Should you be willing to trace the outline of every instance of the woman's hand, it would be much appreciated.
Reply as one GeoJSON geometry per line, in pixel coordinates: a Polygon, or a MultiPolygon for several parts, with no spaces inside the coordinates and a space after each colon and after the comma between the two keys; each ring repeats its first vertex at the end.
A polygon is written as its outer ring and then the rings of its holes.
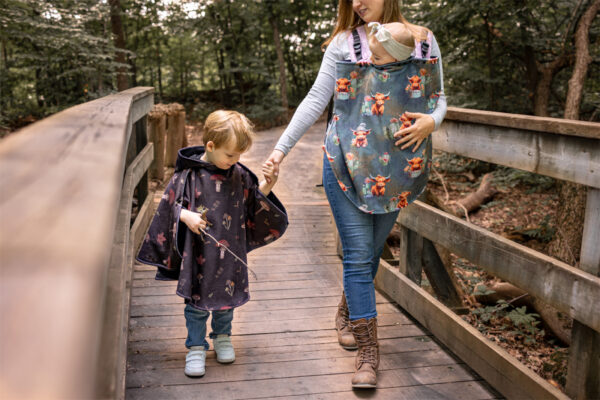
{"type": "Polygon", "coordinates": [[[273,174],[276,178],[277,177],[279,173],[279,166],[285,155],[282,151],[278,150],[273,150],[271,154],[267,160],[266,159],[265,164],[270,161],[273,165],[273,174]]]}
{"type": "Polygon", "coordinates": [[[408,128],[397,131],[394,135],[395,138],[402,138],[395,142],[396,147],[402,145],[401,149],[407,148],[414,144],[415,144],[412,153],[416,151],[424,140],[432,133],[435,128],[435,121],[429,114],[405,112],[405,115],[410,118],[414,118],[415,120],[414,124],[408,128]]]}
{"type": "Polygon", "coordinates": [[[192,232],[199,235],[201,234],[201,229],[206,229],[207,225],[207,221],[204,219],[200,213],[193,212],[186,209],[181,209],[180,220],[185,223],[192,232]]]}

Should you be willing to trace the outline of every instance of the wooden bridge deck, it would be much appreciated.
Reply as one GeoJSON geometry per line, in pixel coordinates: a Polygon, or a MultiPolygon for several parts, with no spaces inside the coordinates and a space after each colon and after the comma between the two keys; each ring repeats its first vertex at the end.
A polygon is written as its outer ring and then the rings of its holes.
{"type": "MultiPolygon", "coordinates": [[[[195,379],[186,377],[183,372],[186,350],[184,343],[186,332],[182,300],[174,294],[174,283],[154,281],[154,268],[135,264],[129,336],[126,398],[131,399],[175,398],[180,399],[245,399],[286,397],[340,399],[368,397],[398,399],[487,399],[500,397],[494,390],[395,305],[377,293],[381,361],[377,391],[352,392],[350,386],[355,353],[343,350],[338,345],[334,327],[334,316],[341,291],[341,262],[336,253],[333,232],[334,227],[322,188],[316,186],[320,181],[321,152],[320,147],[325,126],[318,122],[305,136],[284,163],[275,191],[287,208],[290,218],[290,228],[280,240],[250,254],[250,265],[259,278],[250,282],[251,301],[235,311],[232,340],[236,349],[236,362],[229,365],[217,364],[213,350],[208,351],[206,376],[195,379]]],[[[256,171],[280,135],[281,129],[260,132],[252,149],[241,161],[256,171]]]]}

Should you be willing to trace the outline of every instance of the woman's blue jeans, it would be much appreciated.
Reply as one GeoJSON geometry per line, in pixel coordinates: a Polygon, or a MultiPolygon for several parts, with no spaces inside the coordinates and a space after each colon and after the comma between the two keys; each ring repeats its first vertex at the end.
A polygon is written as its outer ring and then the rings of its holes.
{"type": "Polygon", "coordinates": [[[323,184],[339,234],[343,250],[343,282],[346,299],[348,304],[350,321],[364,318],[369,319],[377,316],[374,284],[373,280],[377,272],[381,255],[387,238],[397,218],[399,211],[385,214],[367,214],[358,209],[346,196],[339,186],[328,160],[324,157],[323,164],[323,184]]]}
{"type": "MultiPolygon", "coordinates": [[[[188,348],[195,346],[204,346],[208,351],[209,345],[206,339],[206,322],[211,312],[197,309],[188,304],[185,308],[184,311],[188,333],[185,345],[188,348]]],[[[212,311],[212,316],[211,325],[212,331],[209,338],[214,338],[218,335],[223,334],[231,335],[233,315],[233,309],[212,311]]]]}

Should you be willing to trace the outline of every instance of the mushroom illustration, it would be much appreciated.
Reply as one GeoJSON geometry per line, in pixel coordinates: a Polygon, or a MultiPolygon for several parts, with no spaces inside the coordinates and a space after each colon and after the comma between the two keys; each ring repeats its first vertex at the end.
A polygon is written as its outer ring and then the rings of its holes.
{"type": "Polygon", "coordinates": [[[220,248],[220,259],[224,259],[224,256],[227,246],[229,246],[229,243],[225,240],[221,240],[215,245],[220,248]]]}
{"type": "Polygon", "coordinates": [[[255,213],[257,214],[264,210],[269,211],[270,211],[270,207],[266,201],[260,200],[259,202],[261,206],[261,208],[255,213]]]}
{"type": "Polygon", "coordinates": [[[229,214],[225,213],[223,217],[223,222],[222,222],[224,227],[228,230],[230,229],[232,218],[229,214]]]}
{"type": "Polygon", "coordinates": [[[225,180],[225,177],[221,175],[217,174],[215,174],[211,176],[210,180],[214,180],[216,184],[216,191],[219,192],[220,192],[221,187],[221,183],[225,180]]]}
{"type": "Polygon", "coordinates": [[[280,232],[277,230],[273,229],[269,229],[270,234],[265,237],[264,239],[265,243],[269,243],[274,240],[280,237],[280,232]]]}

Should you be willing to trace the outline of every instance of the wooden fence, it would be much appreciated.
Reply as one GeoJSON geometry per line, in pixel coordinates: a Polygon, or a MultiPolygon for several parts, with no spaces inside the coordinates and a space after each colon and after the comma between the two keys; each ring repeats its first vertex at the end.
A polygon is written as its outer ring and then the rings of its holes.
{"type": "Polygon", "coordinates": [[[547,303],[574,319],[566,392],[573,398],[600,398],[600,216],[600,124],[575,121],[449,108],[445,121],[433,137],[434,148],[459,155],[541,174],[587,186],[587,200],[580,270],[418,201],[400,212],[398,221],[401,226],[401,255],[399,260],[382,260],[375,284],[390,296],[502,394],[509,398],[567,398],[564,394],[486,338],[476,329],[452,312],[448,306],[455,306],[451,295],[438,289],[448,287],[449,278],[433,247],[434,242],[547,303]],[[418,285],[422,269],[426,272],[441,301],[430,295],[418,285]]]}
{"type": "Polygon", "coordinates": [[[73,107],[36,123],[0,142],[0,212],[1,224],[0,251],[2,276],[0,282],[1,337],[0,398],[123,398],[133,242],[139,242],[150,217],[150,200],[146,172],[153,158],[153,147],[146,140],[146,116],[153,106],[153,88],[138,87],[73,107]],[[132,199],[137,190],[138,210],[136,220],[131,221],[132,199]]]}

